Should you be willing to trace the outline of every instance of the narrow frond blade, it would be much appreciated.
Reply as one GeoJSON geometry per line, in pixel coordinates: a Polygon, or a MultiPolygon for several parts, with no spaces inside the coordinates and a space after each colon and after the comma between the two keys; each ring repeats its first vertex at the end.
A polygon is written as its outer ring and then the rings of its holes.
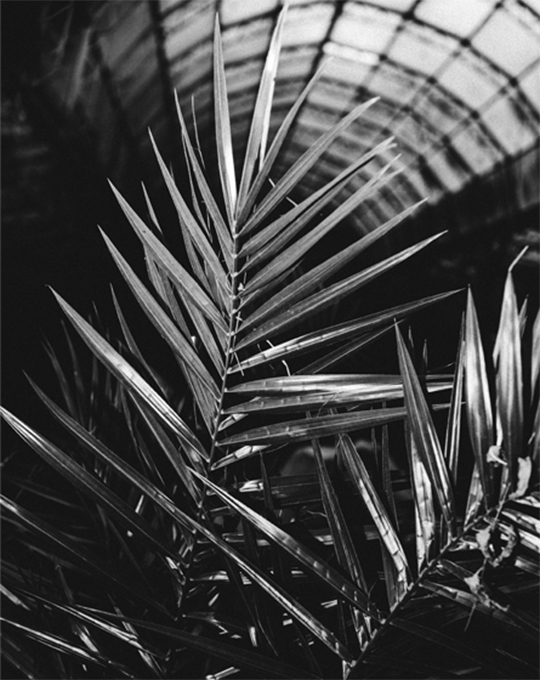
{"type": "Polygon", "coordinates": [[[348,435],[339,437],[338,447],[352,480],[359,491],[362,499],[372,518],[382,541],[393,561],[397,575],[397,594],[399,600],[405,593],[410,581],[408,562],[399,538],[392,524],[385,507],[376,490],[359,453],[348,435]]]}
{"type": "Polygon", "coordinates": [[[511,492],[516,487],[518,459],[523,455],[524,410],[523,399],[523,382],[520,323],[517,301],[511,272],[509,270],[505,285],[499,327],[495,345],[494,360],[496,367],[497,404],[498,416],[502,430],[506,463],[508,468],[508,476],[511,492]]]}
{"type": "Polygon", "coordinates": [[[283,30],[286,14],[286,5],[281,11],[267,52],[266,59],[252,116],[252,121],[249,135],[246,150],[238,198],[238,211],[241,212],[252,181],[253,174],[255,170],[258,159],[260,167],[264,159],[269,128],[272,102],[281,46],[283,30]]]}
{"type": "Polygon", "coordinates": [[[540,309],[535,318],[532,331],[532,349],[531,354],[532,358],[531,375],[531,395],[534,395],[540,374],[540,309]]]}
{"type": "Polygon", "coordinates": [[[129,364],[110,344],[106,341],[64,300],[52,290],[57,301],[62,309],[82,338],[99,360],[130,390],[140,397],[159,417],[165,424],[173,430],[188,449],[203,459],[207,459],[207,455],[201,444],[190,429],[178,415],[129,364]]]}
{"type": "Polygon", "coordinates": [[[172,321],[152,295],[148,291],[127,262],[106,235],[101,233],[116,264],[147,317],[152,323],[183,365],[200,379],[208,390],[217,398],[218,392],[215,382],[195,351],[193,345],[184,336],[172,321]]]}
{"type": "Polygon", "coordinates": [[[487,461],[487,454],[490,448],[495,443],[493,415],[486,366],[486,361],[482,344],[476,311],[470,290],[468,294],[465,328],[464,363],[465,367],[465,391],[466,395],[465,406],[470,436],[480,481],[482,485],[484,499],[490,507],[492,502],[492,472],[487,461]]]}
{"type": "MultiPolygon", "coordinates": [[[[270,282],[283,273],[291,270],[303,257],[310,250],[335,228],[366,199],[396,175],[397,171],[383,177],[394,161],[391,161],[365,183],[354,193],[336,207],[331,214],[300,238],[293,242],[287,249],[280,252],[277,248],[275,255],[268,265],[264,266],[249,282],[246,286],[246,293],[248,297],[258,290],[264,290],[270,282]]],[[[278,238],[269,245],[273,247],[279,240],[278,238]]],[[[288,236],[288,230],[284,236],[288,236]]]]}
{"type": "Polygon", "coordinates": [[[314,439],[313,446],[323,503],[339,564],[348,572],[354,584],[361,588],[364,593],[368,593],[368,586],[346,522],[324,461],[319,441],[314,439]]]}
{"type": "Polygon", "coordinates": [[[230,373],[244,371],[249,368],[272,361],[284,358],[289,358],[322,346],[328,347],[333,343],[366,333],[382,326],[387,326],[395,320],[399,321],[410,314],[455,294],[455,290],[401,305],[367,316],[353,322],[347,322],[330,327],[324,330],[306,334],[257,353],[229,369],[230,373]]]}
{"type": "Polygon", "coordinates": [[[334,178],[268,225],[254,233],[241,248],[240,256],[248,259],[244,266],[243,271],[249,270],[262,260],[275,255],[307,224],[338,196],[354,175],[375,157],[393,147],[392,137],[382,142],[365,154],[334,178]]]}
{"type": "Polygon", "coordinates": [[[281,124],[264,159],[263,165],[257,174],[252,186],[250,189],[243,207],[238,218],[238,225],[241,230],[246,229],[245,234],[260,223],[259,218],[251,219],[246,223],[254,205],[265,182],[294,120],[298,112],[308,96],[320,78],[324,68],[324,63],[317,71],[297,98],[281,124]]]}
{"type": "Polygon", "coordinates": [[[216,130],[216,141],[220,174],[226,209],[230,224],[233,223],[237,198],[237,191],[229,112],[222,42],[218,16],[216,14],[214,33],[214,99],[216,130]]]}
{"type": "MultiPolygon", "coordinates": [[[[250,345],[261,339],[270,337],[300,323],[311,316],[321,311],[330,305],[338,302],[395,266],[409,258],[427,246],[442,235],[438,234],[404,250],[399,253],[360,272],[334,284],[298,303],[283,312],[275,318],[264,323],[239,342],[236,349],[239,349],[250,345]]],[[[241,327],[245,328],[250,326],[250,322],[248,318],[241,327]]]]}
{"type": "Polygon", "coordinates": [[[246,230],[250,229],[261,222],[275,208],[284,200],[339,135],[370,107],[377,101],[379,97],[376,97],[356,107],[330,130],[321,136],[293,165],[269,192],[262,201],[253,216],[246,225],[246,230]]]}
{"type": "Polygon", "coordinates": [[[416,548],[417,564],[417,572],[420,573],[421,569],[431,558],[435,540],[436,518],[433,495],[433,488],[419,453],[415,439],[409,431],[407,441],[411,479],[415,510],[416,548]]]}
{"type": "Polygon", "coordinates": [[[196,184],[215,229],[220,244],[224,259],[230,272],[232,268],[232,254],[233,248],[231,235],[224,220],[214,196],[209,186],[198,159],[195,153],[184,118],[182,114],[177,92],[175,89],[175,99],[177,114],[181,128],[184,142],[190,164],[191,169],[194,175],[196,184]]]}
{"type": "Polygon", "coordinates": [[[463,406],[462,402],[463,398],[464,366],[464,320],[463,318],[458,344],[458,350],[452,391],[451,402],[446,430],[444,450],[444,455],[454,488],[457,482],[462,415],[463,406]]]}
{"type": "Polygon", "coordinates": [[[192,238],[192,242],[200,253],[211,272],[222,295],[222,300],[227,301],[230,296],[230,286],[229,282],[217,255],[208,240],[205,232],[191,212],[165,164],[151,133],[150,134],[151,142],[162,174],[178,214],[180,224],[188,230],[192,238]]]}
{"type": "MultiPolygon", "coordinates": [[[[418,204],[404,211],[335,255],[331,257],[294,281],[274,295],[271,299],[261,305],[255,314],[250,317],[250,323],[257,324],[278,313],[288,306],[303,298],[317,288],[343,268],[368,247],[387,234],[403,220],[407,218],[416,208],[418,204]]],[[[252,296],[248,294],[244,301],[249,302],[257,296],[256,291],[252,296]]]]}
{"type": "Polygon", "coordinates": [[[161,242],[157,239],[114,186],[109,183],[125,215],[139,238],[144,245],[186,298],[199,308],[201,312],[211,320],[221,332],[226,333],[227,327],[223,318],[216,306],[191,275],[186,271],[161,242]]]}
{"type": "MultiPolygon", "coordinates": [[[[227,414],[248,413],[289,413],[301,411],[336,408],[357,405],[365,405],[370,403],[394,400],[403,398],[403,389],[401,382],[376,385],[365,385],[359,384],[354,386],[321,393],[314,392],[280,397],[260,397],[228,408],[223,412],[227,414]]],[[[429,391],[437,392],[448,389],[450,386],[446,384],[431,384],[429,391]]]]}
{"type": "Polygon", "coordinates": [[[257,428],[231,436],[220,442],[221,446],[244,444],[279,444],[299,440],[306,440],[339,434],[367,428],[399,420],[405,417],[406,413],[405,408],[387,408],[333,415],[317,416],[310,419],[293,420],[257,428]]]}
{"type": "MultiPolygon", "coordinates": [[[[412,435],[416,447],[427,472],[438,500],[445,521],[451,536],[455,529],[455,520],[456,514],[452,489],[446,463],[430,411],[425,399],[421,385],[399,330],[396,327],[396,333],[399,362],[404,386],[405,402],[412,435]]],[[[422,490],[420,487],[417,491],[420,498],[422,498],[422,490]]]]}

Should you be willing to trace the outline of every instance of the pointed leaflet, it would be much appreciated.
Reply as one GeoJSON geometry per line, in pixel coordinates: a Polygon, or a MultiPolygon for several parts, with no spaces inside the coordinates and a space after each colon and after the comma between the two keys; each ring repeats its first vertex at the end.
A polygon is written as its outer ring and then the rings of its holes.
{"type": "Polygon", "coordinates": [[[346,569],[355,584],[367,594],[368,588],[357,553],[330,478],[322,453],[320,445],[318,440],[314,440],[312,444],[316,462],[323,503],[339,564],[346,569]]]}
{"type": "Polygon", "coordinates": [[[366,316],[356,321],[343,323],[333,326],[321,331],[312,332],[284,342],[253,355],[229,369],[230,373],[242,371],[260,364],[286,357],[294,356],[317,348],[324,345],[326,347],[333,343],[358,335],[403,318],[413,312],[418,311],[432,304],[442,300],[456,293],[450,292],[421,299],[414,302],[401,305],[366,316]]]}
{"type": "Polygon", "coordinates": [[[280,126],[264,159],[263,163],[258,172],[249,191],[244,204],[238,218],[238,224],[241,230],[245,227],[247,232],[259,225],[260,221],[251,219],[251,215],[253,208],[266,181],[270,181],[269,177],[269,173],[274,163],[299,110],[319,79],[324,69],[325,65],[324,63],[313,76],[302,91],[295,100],[293,105],[286,115],[280,126]]]}
{"type": "Polygon", "coordinates": [[[396,329],[399,362],[404,385],[405,402],[412,435],[419,454],[437,496],[444,519],[451,534],[454,532],[456,516],[453,495],[448,472],[436,430],[417,375],[398,328],[396,329]]]}
{"type": "Polygon", "coordinates": [[[129,389],[139,396],[178,436],[189,451],[193,451],[199,457],[206,459],[207,455],[199,441],[179,416],[150,386],[109,343],[102,338],[74,309],[57,294],[52,291],[62,309],[82,338],[99,360],[129,389]]]}
{"type": "Polygon", "coordinates": [[[271,108],[281,46],[283,28],[286,15],[286,5],[281,11],[269,46],[257,96],[252,116],[251,126],[247,144],[238,198],[238,211],[241,213],[251,182],[258,157],[261,165],[264,158],[266,144],[270,122],[271,108]]]}
{"type": "Polygon", "coordinates": [[[309,374],[321,373],[341,362],[352,354],[367,346],[387,333],[392,328],[389,324],[387,327],[379,331],[364,334],[338,347],[338,349],[328,353],[299,370],[298,373],[309,374]]]}
{"type": "Polygon", "coordinates": [[[200,192],[206,208],[215,228],[224,258],[229,270],[232,271],[232,252],[233,250],[232,239],[213,194],[209,187],[194,150],[181,109],[176,89],[175,96],[176,109],[181,128],[186,151],[189,158],[189,165],[194,174],[197,188],[200,192]]]}
{"type": "MultiPolygon", "coordinates": [[[[337,389],[333,391],[321,393],[320,392],[306,393],[291,396],[258,398],[230,407],[224,411],[225,414],[248,413],[258,412],[271,413],[291,412],[334,408],[341,406],[365,405],[369,403],[399,399],[403,398],[403,386],[399,383],[376,386],[366,386],[360,384],[351,388],[337,389]]],[[[439,391],[448,389],[449,385],[443,384],[433,384],[430,391],[439,391]]]]}
{"type": "Polygon", "coordinates": [[[235,214],[237,194],[235,171],[229,113],[222,43],[218,17],[216,14],[214,33],[214,106],[216,129],[216,141],[219,170],[225,204],[230,225],[233,224],[235,214]]]}
{"type": "Polygon", "coordinates": [[[341,596],[346,595],[349,600],[366,613],[378,616],[378,612],[369,602],[365,594],[341,575],[332,567],[318,558],[316,554],[301,544],[296,539],[233,496],[226,491],[198,473],[193,473],[220,498],[238,513],[252,524],[268,539],[278,545],[287,552],[305,568],[317,575],[322,581],[333,589],[341,596]]]}
{"type": "Polygon", "coordinates": [[[29,446],[54,469],[87,495],[95,502],[110,512],[132,531],[143,537],[149,543],[173,556],[174,552],[166,547],[155,537],[155,530],[128,505],[104,484],[60,449],[51,443],[6,410],[0,407],[0,414],[29,446]]]}
{"type": "Polygon", "coordinates": [[[532,348],[531,355],[532,359],[531,374],[531,398],[533,398],[540,373],[540,309],[535,318],[532,331],[532,348]]]}
{"type": "MultiPolygon", "coordinates": [[[[403,384],[402,376],[383,374],[341,374],[303,375],[296,375],[262,379],[241,383],[227,390],[228,393],[253,393],[258,395],[267,394],[280,396],[286,394],[326,392],[331,394],[337,391],[351,389],[356,391],[369,390],[379,387],[388,387],[397,388],[403,384]]],[[[451,383],[446,375],[439,376],[428,376],[429,381],[433,384],[440,383],[447,386],[451,383]]]]}
{"type": "Polygon", "coordinates": [[[465,339],[464,354],[466,399],[465,404],[470,436],[478,472],[479,478],[488,507],[491,507],[493,498],[492,479],[492,473],[486,459],[489,449],[494,443],[494,436],[493,417],[485,359],[474,302],[469,289],[468,294],[465,327],[465,339]]]}
{"type": "Polygon", "coordinates": [[[420,573],[421,569],[431,559],[433,544],[435,539],[436,519],[432,485],[420,456],[416,442],[410,428],[406,428],[407,446],[412,487],[415,509],[417,572],[420,573]]]}
{"type": "MultiPolygon", "coordinates": [[[[249,319],[250,324],[258,323],[270,316],[274,316],[278,312],[310,293],[316,288],[320,288],[325,281],[342,269],[368,247],[386,235],[417,208],[419,204],[416,204],[385,223],[354,243],[340,251],[299,277],[277,293],[269,300],[261,305],[249,319]]],[[[266,292],[269,288],[265,287],[247,295],[244,303],[250,303],[262,292],[266,292]]],[[[318,227],[312,231],[318,231],[318,227]]]]}
{"type": "Polygon", "coordinates": [[[209,267],[218,286],[223,292],[224,299],[228,299],[230,292],[230,286],[227,278],[220,261],[208,240],[205,232],[192,214],[174,181],[164,162],[151,133],[149,133],[154,152],[164,179],[178,214],[180,224],[188,230],[192,238],[194,244],[209,267]]]}
{"type": "Polygon", "coordinates": [[[334,415],[316,416],[307,421],[305,419],[288,421],[257,428],[231,436],[220,442],[221,446],[258,443],[269,444],[279,444],[297,440],[304,440],[344,433],[367,428],[402,419],[407,414],[404,408],[388,408],[386,409],[377,409],[334,415]]]}
{"type": "Polygon", "coordinates": [[[113,288],[111,287],[111,293],[116,313],[122,333],[127,344],[129,350],[133,356],[153,379],[154,385],[158,387],[163,397],[167,398],[167,386],[164,380],[161,379],[157,372],[154,372],[146,361],[139,348],[128,326],[113,288]]]}
{"type": "Polygon", "coordinates": [[[186,320],[175,297],[172,284],[168,277],[164,274],[152,256],[148,248],[145,248],[145,259],[148,276],[150,281],[159,297],[169,310],[173,319],[183,333],[189,337],[190,333],[186,320]]]}
{"type": "Polygon", "coordinates": [[[516,481],[518,458],[523,454],[523,385],[520,326],[518,309],[511,271],[508,271],[505,285],[499,326],[494,353],[494,361],[496,365],[497,407],[503,434],[503,443],[508,470],[510,488],[511,492],[515,487],[516,481]]]}
{"type": "Polygon", "coordinates": [[[135,403],[142,417],[147,424],[159,445],[161,449],[169,460],[179,478],[195,502],[199,503],[201,499],[200,491],[193,482],[188,470],[187,462],[183,460],[178,450],[174,445],[158,422],[152,415],[150,411],[143,407],[139,400],[135,399],[135,403]]]}
{"type": "Polygon", "coordinates": [[[312,219],[316,216],[339,195],[357,172],[372,159],[392,147],[392,138],[388,138],[370,150],[349,166],[333,179],[308,196],[298,204],[293,204],[293,208],[258,231],[245,242],[240,251],[240,256],[249,258],[243,267],[242,271],[248,270],[261,260],[275,255],[277,251],[281,249],[312,219]]]}
{"type": "Polygon", "coordinates": [[[213,379],[195,351],[191,342],[187,340],[153,297],[148,291],[126,261],[106,235],[101,233],[115,262],[147,317],[151,321],[165,341],[171,348],[184,367],[199,378],[208,390],[217,398],[218,394],[217,387],[213,379]]]}
{"type": "Polygon", "coordinates": [[[445,437],[444,456],[447,463],[450,475],[454,488],[457,482],[458,462],[460,446],[461,422],[463,390],[464,360],[464,319],[462,319],[461,329],[459,338],[458,349],[452,392],[451,402],[445,437]]]}
{"type": "Polygon", "coordinates": [[[381,540],[386,548],[394,563],[398,579],[396,584],[398,599],[405,594],[410,581],[408,564],[405,553],[384,505],[379,497],[367,470],[349,435],[339,436],[338,445],[339,452],[345,464],[353,482],[358,489],[363,500],[374,522],[381,540]]]}
{"type": "Polygon", "coordinates": [[[465,520],[464,522],[465,526],[475,519],[477,513],[480,508],[481,503],[484,496],[477,463],[475,463],[472,471],[466,505],[465,514],[465,520]]]}
{"type": "Polygon", "coordinates": [[[293,165],[269,192],[261,202],[254,214],[245,225],[245,233],[256,226],[276,208],[299,182],[340,134],[356,119],[379,99],[376,97],[356,107],[336,125],[317,140],[293,165]]]}
{"type": "Polygon", "coordinates": [[[394,161],[391,161],[367,182],[340,204],[325,218],[303,236],[294,241],[287,249],[280,251],[274,245],[281,244],[281,240],[288,240],[288,229],[285,233],[285,239],[276,239],[269,245],[270,249],[275,248],[273,259],[256,274],[246,285],[246,292],[248,296],[257,291],[264,290],[275,278],[288,271],[325,236],[335,228],[367,198],[374,194],[384,184],[389,182],[398,172],[392,173],[383,179],[384,175],[394,161]]]}
{"type": "Polygon", "coordinates": [[[160,266],[188,300],[198,307],[203,314],[216,325],[217,328],[226,334],[227,329],[224,320],[216,306],[196,281],[180,264],[171,254],[168,250],[148,228],[111,182],[109,183],[125,215],[139,238],[160,266]]]}
{"type": "MultiPolygon", "coordinates": [[[[412,256],[441,236],[441,234],[437,234],[395,255],[360,272],[340,281],[294,305],[273,319],[264,323],[237,344],[236,350],[250,345],[262,338],[268,338],[297,324],[316,313],[321,311],[331,304],[338,302],[388,270],[412,256]]],[[[242,325],[242,329],[249,325],[249,319],[242,325]]]]}

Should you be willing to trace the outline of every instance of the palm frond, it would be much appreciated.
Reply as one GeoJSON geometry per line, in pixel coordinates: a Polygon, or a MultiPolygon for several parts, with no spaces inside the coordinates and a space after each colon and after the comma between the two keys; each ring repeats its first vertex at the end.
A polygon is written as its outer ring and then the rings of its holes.
{"type": "Polygon", "coordinates": [[[540,538],[534,461],[539,451],[538,359],[540,321],[527,322],[528,307],[520,307],[509,271],[494,352],[487,351],[470,291],[453,375],[429,372],[427,349],[418,368],[397,325],[455,293],[441,293],[362,316],[328,319],[351,296],[428,247],[443,234],[435,234],[368,266],[361,265],[359,255],[399,227],[420,205],[412,206],[349,245],[324,245],[343,220],[394,178],[391,137],[381,142],[308,197],[298,198],[301,182],[336,140],[377,101],[359,102],[277,178],[269,176],[299,111],[322,75],[319,68],[270,140],[272,103],[287,9],[279,17],[263,69],[243,160],[235,158],[235,131],[229,115],[225,60],[218,18],[215,26],[213,63],[217,177],[199,149],[197,128],[190,130],[176,94],[179,129],[187,171],[185,185],[177,181],[151,137],[159,171],[177,214],[184,252],[172,252],[144,186],[148,225],[111,184],[113,193],[142,246],[148,280],[143,280],[106,234],[104,240],[133,297],[168,349],[175,371],[163,378],[153,367],[153,358],[129,324],[118,298],[113,299],[122,337],[118,342],[98,330],[55,293],[59,306],[92,355],[91,379],[81,370],[78,352],[68,335],[69,362],[49,350],[65,404],[63,409],[36,387],[55,424],[57,436],[44,436],[3,408],[1,415],[52,473],[13,482],[17,499],[1,498],[20,560],[4,563],[7,643],[2,653],[12,666],[31,677],[51,675],[50,666],[64,677],[88,677],[98,669],[102,677],[225,677],[235,673],[277,677],[395,677],[397,667],[413,677],[482,677],[482,672],[505,677],[530,677],[533,657],[526,651],[520,661],[511,649],[536,634],[534,612],[524,596],[536,587],[540,538]],[[330,371],[395,327],[400,375],[330,371]],[[361,170],[371,177],[344,200],[348,184],[361,170]],[[482,649],[467,636],[469,623],[482,638],[482,649]],[[41,664],[36,648],[52,654],[41,664]]]}

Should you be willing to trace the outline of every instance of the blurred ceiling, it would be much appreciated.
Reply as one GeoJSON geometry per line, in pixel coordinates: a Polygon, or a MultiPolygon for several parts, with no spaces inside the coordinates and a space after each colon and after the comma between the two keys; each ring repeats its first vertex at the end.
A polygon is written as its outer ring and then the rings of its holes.
{"type": "MultiPolygon", "coordinates": [[[[454,239],[454,255],[438,251],[438,276],[458,269],[447,261],[466,258],[458,276],[451,275],[443,285],[465,285],[473,279],[483,257],[485,301],[493,297],[494,256],[502,273],[526,242],[531,247],[519,266],[528,272],[526,287],[534,289],[540,262],[538,245],[540,77],[540,0],[290,0],[277,80],[272,125],[274,131],[304,86],[321,65],[325,65],[320,81],[301,109],[289,141],[272,172],[275,180],[322,132],[359,102],[379,97],[304,180],[300,191],[307,193],[389,135],[396,137],[402,173],[357,211],[350,221],[359,232],[365,232],[422,198],[428,199],[407,225],[408,234],[447,229],[454,239]]],[[[279,0],[2,0],[2,199],[4,279],[12,282],[13,296],[4,284],[5,313],[33,316],[43,325],[51,315],[42,283],[49,283],[69,295],[86,280],[88,299],[94,299],[97,285],[106,286],[95,224],[105,224],[110,194],[104,180],[110,176],[128,196],[140,196],[140,179],[146,181],[151,194],[162,190],[147,131],[150,127],[163,154],[175,165],[182,151],[172,92],[177,88],[183,110],[191,126],[195,110],[201,147],[210,155],[213,137],[211,96],[212,32],[217,11],[222,26],[231,114],[238,162],[242,161],[244,141],[266,50],[283,3],[279,0]]],[[[27,319],[13,332],[12,347],[17,351],[35,331],[27,319]]],[[[350,193],[367,177],[360,174],[346,189],[350,193]]],[[[122,222],[116,214],[110,221],[117,230],[122,222]]],[[[374,165],[391,160],[383,155],[374,165]]]]}
{"type": "MultiPolygon", "coordinates": [[[[540,1],[534,0],[407,0],[331,1],[291,0],[276,86],[273,125],[275,129],[307,82],[321,64],[326,64],[319,84],[300,113],[290,142],[273,172],[277,176],[331,124],[359,102],[378,95],[379,101],[355,124],[308,177],[302,188],[307,192],[386,137],[395,135],[404,172],[355,216],[358,228],[365,232],[398,211],[424,197],[434,206],[450,196],[472,201],[466,188],[486,184],[495,200],[484,202],[482,213],[464,206],[459,211],[462,228],[523,212],[538,203],[538,145],[540,110],[540,1]]],[[[282,3],[278,0],[119,0],[110,2],[43,3],[41,39],[40,85],[53,95],[60,108],[94,134],[106,173],[117,181],[132,172],[135,158],[145,167],[149,161],[149,126],[165,151],[173,151],[179,138],[171,92],[176,87],[185,113],[190,114],[193,99],[201,140],[212,139],[211,73],[212,33],[216,11],[222,24],[233,130],[240,159],[265,53],[282,3]]],[[[367,179],[360,174],[349,190],[367,179]]],[[[391,159],[381,156],[380,166],[391,159]]]]}

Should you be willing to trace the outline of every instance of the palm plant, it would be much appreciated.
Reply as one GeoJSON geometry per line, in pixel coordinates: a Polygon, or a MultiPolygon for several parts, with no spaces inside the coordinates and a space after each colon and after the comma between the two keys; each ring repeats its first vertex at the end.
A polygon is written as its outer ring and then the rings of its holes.
{"type": "Polygon", "coordinates": [[[12,479],[2,502],[8,535],[4,552],[4,659],[24,677],[534,677],[537,614],[532,596],[538,585],[539,506],[533,462],[538,460],[540,321],[528,322],[526,306],[519,311],[509,271],[492,362],[485,353],[470,292],[453,375],[430,374],[424,358],[417,363],[399,328],[399,321],[451,294],[433,296],[335,325],[322,313],[432,243],[436,235],[351,275],[345,269],[364,250],[388,234],[417,207],[411,207],[371,233],[314,263],[305,257],[358,206],[393,176],[390,163],[337,207],[336,199],[359,170],[392,147],[392,139],[381,143],[312,195],[295,203],[289,195],[340,134],[373,102],[358,105],[274,182],[270,173],[295,117],[321,74],[315,74],[269,143],[272,98],[285,13],[279,19],[263,72],[240,176],[237,183],[219,25],[216,19],[214,46],[215,126],[220,189],[214,190],[176,99],[189,180],[187,193],[179,189],[152,139],[159,167],[177,212],[188,265],[183,266],[169,249],[147,193],[148,223],[111,187],[144,249],[148,281],[141,280],[105,233],[106,245],[140,306],[171,351],[179,371],[164,379],[144,354],[115,296],[121,340],[109,340],[55,293],[62,310],[93,355],[87,372],[70,332],[68,363],[49,350],[66,402],[61,407],[34,386],[60,427],[56,437],[45,437],[4,409],[2,415],[41,460],[24,479],[12,479]],[[400,375],[331,373],[332,368],[388,331],[396,333],[400,375]],[[301,451],[311,464],[305,474],[283,474],[284,464],[301,451]]]}

